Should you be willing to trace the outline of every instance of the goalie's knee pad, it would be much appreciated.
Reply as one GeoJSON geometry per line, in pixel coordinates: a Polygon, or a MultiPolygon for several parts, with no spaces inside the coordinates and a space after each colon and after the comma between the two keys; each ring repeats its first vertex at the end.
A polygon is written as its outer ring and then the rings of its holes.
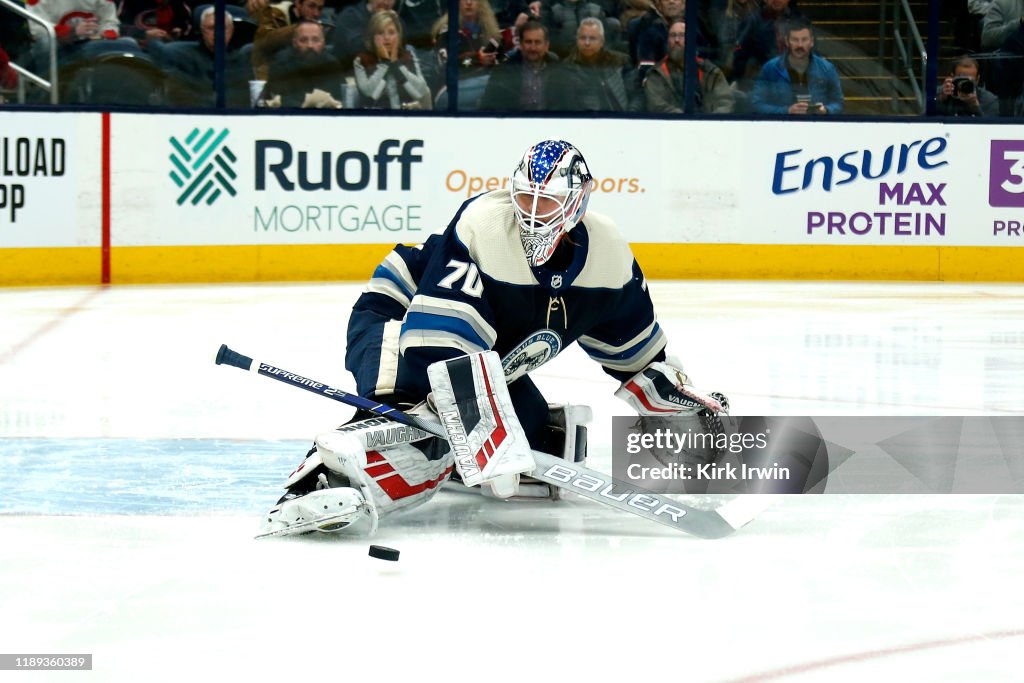
{"type": "Polygon", "coordinates": [[[587,454],[587,426],[593,419],[591,407],[584,405],[567,405],[549,404],[549,429],[556,433],[561,432],[564,436],[560,450],[553,453],[568,461],[578,463],[585,466],[587,454]]]}
{"type": "MultiPolygon", "coordinates": [[[[540,450],[586,467],[587,447],[587,425],[593,420],[591,407],[583,405],[548,404],[548,423],[545,427],[540,450]]],[[[562,490],[532,478],[527,475],[522,475],[512,499],[541,499],[560,500],[562,490]]],[[[487,486],[483,486],[480,491],[486,496],[500,498],[487,486]]]]}

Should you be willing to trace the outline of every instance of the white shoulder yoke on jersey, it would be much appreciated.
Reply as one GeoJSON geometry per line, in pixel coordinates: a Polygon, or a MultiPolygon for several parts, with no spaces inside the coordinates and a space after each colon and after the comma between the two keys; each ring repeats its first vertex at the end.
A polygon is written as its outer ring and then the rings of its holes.
{"type": "MultiPolygon", "coordinates": [[[[507,191],[496,190],[480,196],[469,204],[462,213],[455,227],[457,237],[481,270],[498,281],[514,285],[529,286],[538,284],[526,258],[515,219],[512,203],[507,191]]],[[[629,246],[611,219],[599,213],[588,210],[583,222],[589,237],[587,260],[580,275],[573,281],[573,286],[592,288],[622,288],[632,277],[633,256],[629,246]]],[[[570,231],[565,239],[571,239],[574,231],[570,231]]]]}

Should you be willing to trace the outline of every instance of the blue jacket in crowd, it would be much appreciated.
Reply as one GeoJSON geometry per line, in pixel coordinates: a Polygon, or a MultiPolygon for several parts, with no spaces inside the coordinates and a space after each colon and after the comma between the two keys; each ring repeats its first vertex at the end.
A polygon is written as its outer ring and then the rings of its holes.
{"type": "MultiPolygon", "coordinates": [[[[765,64],[756,81],[752,95],[752,107],[755,112],[769,114],[785,114],[795,101],[795,93],[786,64],[787,53],[770,60],[765,64]]],[[[827,109],[829,114],[840,114],[843,109],[843,96],[837,71],[832,63],[812,52],[807,73],[807,87],[811,103],[822,103],[827,109]]]]}

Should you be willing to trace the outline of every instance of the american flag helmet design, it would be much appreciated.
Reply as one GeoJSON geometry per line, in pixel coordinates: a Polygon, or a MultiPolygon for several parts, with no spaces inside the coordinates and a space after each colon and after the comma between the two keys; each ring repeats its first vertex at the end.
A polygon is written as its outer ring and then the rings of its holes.
{"type": "Polygon", "coordinates": [[[563,236],[583,218],[593,183],[593,179],[581,152],[570,143],[560,140],[546,140],[531,146],[524,155],[512,175],[511,192],[515,214],[528,260],[533,265],[540,265],[549,259],[563,236]]]}

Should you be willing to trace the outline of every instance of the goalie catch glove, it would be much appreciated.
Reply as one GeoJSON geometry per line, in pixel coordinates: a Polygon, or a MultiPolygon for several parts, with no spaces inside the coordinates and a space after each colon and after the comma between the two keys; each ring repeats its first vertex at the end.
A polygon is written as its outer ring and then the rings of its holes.
{"type": "Polygon", "coordinates": [[[705,410],[713,414],[728,413],[729,407],[728,399],[722,394],[717,392],[704,393],[694,389],[678,361],[670,358],[665,361],[654,362],[621,385],[614,395],[630,405],[642,416],[660,415],[665,416],[698,414],[705,410]]]}

